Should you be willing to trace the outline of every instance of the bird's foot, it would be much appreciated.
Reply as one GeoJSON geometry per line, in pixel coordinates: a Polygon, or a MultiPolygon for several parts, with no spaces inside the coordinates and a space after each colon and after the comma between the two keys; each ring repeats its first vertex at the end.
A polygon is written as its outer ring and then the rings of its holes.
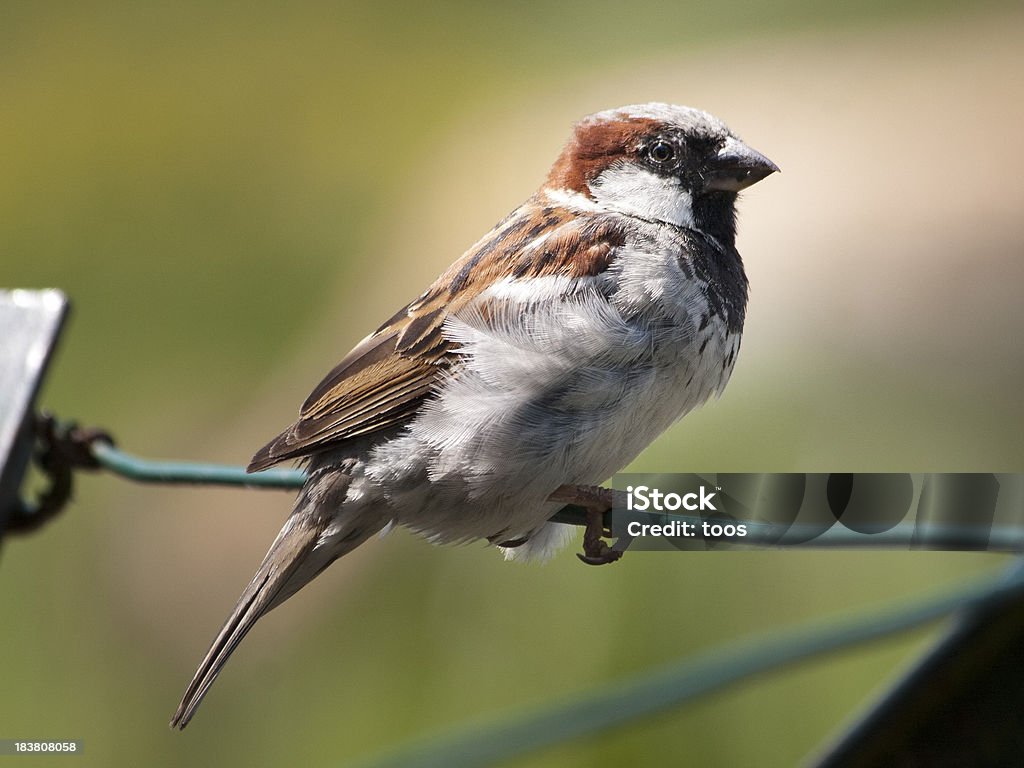
{"type": "Polygon", "coordinates": [[[502,541],[501,542],[502,537],[501,535],[488,537],[488,542],[491,544],[495,544],[500,547],[508,549],[516,548],[522,546],[528,542],[529,538],[525,536],[519,538],[502,541]]]}
{"type": "Polygon", "coordinates": [[[614,562],[621,558],[622,552],[611,548],[604,540],[604,536],[612,534],[603,526],[604,510],[587,508],[587,524],[584,535],[583,553],[577,553],[577,557],[587,565],[601,565],[614,562]]]}
{"type": "Polygon", "coordinates": [[[614,562],[621,558],[622,552],[611,548],[603,538],[612,534],[604,525],[604,516],[613,506],[613,490],[598,486],[576,485],[563,485],[548,498],[552,501],[557,501],[582,507],[586,510],[587,520],[584,536],[583,553],[577,553],[577,557],[583,562],[589,565],[601,565],[614,562]]]}

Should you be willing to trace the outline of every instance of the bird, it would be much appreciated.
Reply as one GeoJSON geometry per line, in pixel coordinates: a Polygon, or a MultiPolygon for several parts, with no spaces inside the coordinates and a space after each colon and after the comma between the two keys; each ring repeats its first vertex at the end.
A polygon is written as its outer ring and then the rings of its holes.
{"type": "Polygon", "coordinates": [[[308,396],[296,421],[256,453],[247,469],[254,472],[291,459],[305,462],[307,477],[289,517],[198,668],[169,725],[184,729],[235,648],[259,619],[368,538],[399,524],[437,543],[489,542],[513,560],[545,559],[568,542],[575,528],[549,521],[558,508],[575,501],[589,510],[584,561],[609,563],[620,555],[604,543],[600,516],[591,514],[604,498],[597,485],[623,468],[673,423],[723,390],[737,362],[749,285],[735,242],[737,193],[780,169],[764,155],[748,146],[719,119],[700,109],[654,102],[601,111],[580,119],[540,188],[473,245],[416,298],[356,345],[308,396]]]}

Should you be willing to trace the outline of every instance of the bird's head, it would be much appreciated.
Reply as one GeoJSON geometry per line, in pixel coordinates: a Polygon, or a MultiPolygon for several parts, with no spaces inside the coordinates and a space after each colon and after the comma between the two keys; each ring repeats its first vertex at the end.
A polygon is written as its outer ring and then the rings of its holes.
{"type": "Polygon", "coordinates": [[[548,176],[547,190],[584,197],[584,204],[638,218],[716,233],[724,227],[732,230],[736,193],[779,170],[771,160],[742,142],[720,120],[702,110],[660,103],[626,106],[590,115],[577,123],[573,134],[548,176]]]}

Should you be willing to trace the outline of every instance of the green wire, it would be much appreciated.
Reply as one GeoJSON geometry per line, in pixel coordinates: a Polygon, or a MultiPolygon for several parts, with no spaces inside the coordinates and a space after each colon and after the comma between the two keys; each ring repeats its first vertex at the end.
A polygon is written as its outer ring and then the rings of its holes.
{"type": "Polygon", "coordinates": [[[91,444],[92,455],[105,468],[126,478],[140,482],[172,484],[209,484],[281,489],[300,489],[306,478],[306,472],[295,469],[274,469],[256,473],[247,473],[243,467],[192,462],[149,460],[130,455],[103,441],[96,441],[91,444]]]}
{"type": "Polygon", "coordinates": [[[414,743],[357,764],[363,768],[477,768],[502,762],[537,750],[593,734],[604,734],[613,728],[687,704],[696,699],[756,675],[777,670],[806,659],[887,637],[931,622],[964,608],[976,608],[1020,596],[1024,591],[1024,562],[1019,560],[998,577],[989,578],[951,593],[929,597],[909,605],[899,604],[874,615],[849,617],[837,622],[815,622],[773,634],[764,634],[655,669],[642,675],[575,698],[500,721],[464,727],[452,733],[414,743]]]}
{"type": "MultiPolygon", "coordinates": [[[[856,532],[838,524],[823,532],[817,527],[792,526],[780,536],[779,529],[771,524],[747,522],[748,533],[741,544],[731,542],[728,546],[760,546],[777,547],[875,549],[883,548],[954,549],[1018,552],[1024,551],[1024,529],[1012,526],[983,528],[934,524],[899,524],[886,531],[867,534],[856,532]]],[[[103,467],[121,476],[138,482],[184,484],[207,484],[291,490],[302,488],[307,473],[297,469],[274,469],[249,474],[242,467],[194,462],[148,460],[126,453],[106,442],[96,441],[91,444],[92,455],[103,467]]],[[[551,518],[557,522],[579,525],[586,525],[585,510],[568,505],[551,518]]],[[[660,516],[662,522],[676,521],[697,524],[703,522],[700,517],[666,514],[660,516]]]]}

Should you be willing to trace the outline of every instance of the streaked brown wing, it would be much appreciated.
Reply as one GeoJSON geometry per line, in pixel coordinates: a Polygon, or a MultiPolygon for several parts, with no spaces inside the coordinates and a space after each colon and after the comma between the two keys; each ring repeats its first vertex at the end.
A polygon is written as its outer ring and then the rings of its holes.
{"type": "Polygon", "coordinates": [[[606,221],[582,221],[563,209],[538,206],[531,200],[503,221],[442,274],[426,293],[397,313],[371,336],[361,342],[328,374],[307,399],[296,422],[254,455],[247,471],[258,471],[284,460],[304,456],[357,437],[398,425],[412,417],[446,372],[455,371],[460,358],[442,332],[444,321],[474,300],[494,282],[505,277],[520,279],[550,275],[580,276],[597,274],[608,267],[614,248],[622,243],[622,231],[606,221]],[[551,232],[540,249],[529,247],[541,229],[551,232]]]}
{"type": "Polygon", "coordinates": [[[256,453],[248,467],[248,471],[258,471],[286,459],[301,457],[330,445],[393,426],[409,418],[433,387],[437,378],[454,362],[447,343],[440,334],[440,321],[430,326],[418,325],[424,333],[420,354],[404,354],[399,351],[410,327],[423,317],[410,305],[375,333],[356,346],[323,380],[304,403],[298,421],[256,453]]]}

